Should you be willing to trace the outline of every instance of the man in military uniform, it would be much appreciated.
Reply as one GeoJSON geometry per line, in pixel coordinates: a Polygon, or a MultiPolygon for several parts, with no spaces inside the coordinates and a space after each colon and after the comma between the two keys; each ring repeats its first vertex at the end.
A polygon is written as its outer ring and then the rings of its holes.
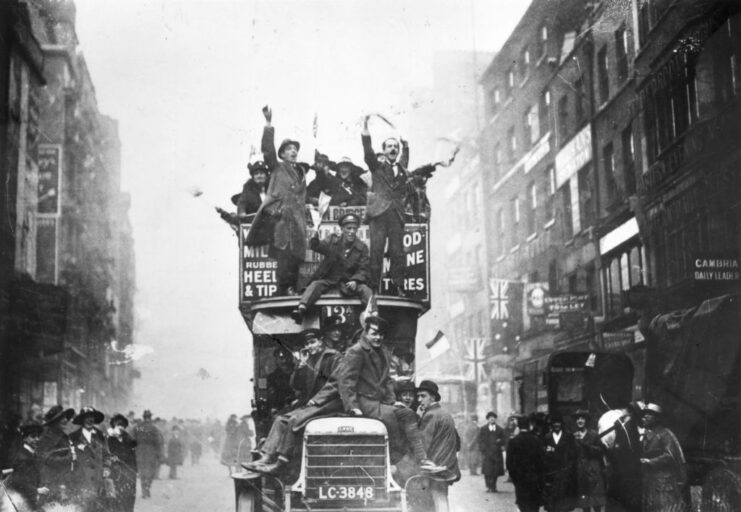
{"type": "Polygon", "coordinates": [[[314,251],[324,255],[324,259],[313,276],[309,285],[301,297],[298,307],[291,314],[296,323],[302,323],[306,312],[319,298],[325,291],[333,287],[338,287],[341,294],[345,296],[359,297],[364,308],[370,303],[372,311],[376,311],[372,290],[368,285],[369,277],[369,250],[366,244],[356,236],[361,221],[357,215],[349,213],[340,218],[339,223],[342,231],[340,236],[333,234],[320,242],[317,232],[310,242],[310,248],[314,251]]]}
{"type": "Polygon", "coordinates": [[[152,421],[152,412],[146,409],[143,414],[143,422],[134,429],[134,437],[137,443],[137,456],[138,466],[141,482],[142,498],[147,498],[151,497],[151,488],[152,482],[162,460],[163,440],[162,434],[152,421]]]}

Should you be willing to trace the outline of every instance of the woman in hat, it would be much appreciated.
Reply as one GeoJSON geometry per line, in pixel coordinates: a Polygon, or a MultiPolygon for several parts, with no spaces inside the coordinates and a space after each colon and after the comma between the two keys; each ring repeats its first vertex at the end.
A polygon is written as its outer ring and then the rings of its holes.
{"type": "Polygon", "coordinates": [[[104,469],[107,473],[110,463],[110,455],[103,433],[95,427],[105,419],[103,413],[92,407],[83,407],[77,416],[73,419],[73,423],[82,427],[70,435],[77,459],[72,476],[72,500],[85,512],[93,512],[99,510],[101,506],[101,498],[104,493],[104,469]]]}
{"type": "Polygon", "coordinates": [[[274,141],[274,128],[271,124],[273,111],[267,106],[262,110],[266,121],[262,142],[262,151],[267,165],[271,172],[271,177],[264,201],[258,211],[246,240],[247,245],[263,245],[266,232],[272,239],[270,244],[271,254],[277,261],[278,295],[292,295],[296,293],[299,266],[304,260],[307,245],[305,212],[307,185],[304,169],[296,164],[300,143],[286,138],[280,145],[276,153],[274,141]]]}
{"type": "Polygon", "coordinates": [[[365,172],[362,168],[354,164],[349,157],[343,157],[337,164],[337,175],[331,190],[330,206],[365,206],[367,202],[367,192],[368,186],[359,176],[365,172]]]}
{"type": "Polygon", "coordinates": [[[600,512],[606,504],[606,492],[604,458],[604,449],[597,432],[586,427],[591,417],[587,410],[581,409],[572,414],[576,428],[574,432],[574,437],[576,442],[577,460],[577,505],[585,512],[592,510],[600,512]]]}
{"type": "Polygon", "coordinates": [[[40,458],[37,451],[38,443],[43,431],[42,425],[34,422],[30,422],[20,426],[22,445],[14,454],[11,461],[14,472],[11,477],[9,487],[15,490],[25,499],[31,510],[36,510],[39,496],[48,494],[49,489],[42,486],[40,467],[40,458]]]}
{"type": "Polygon", "coordinates": [[[75,415],[74,409],[70,408],[65,409],[62,405],[55,405],[44,415],[44,423],[45,429],[39,441],[37,450],[41,463],[41,476],[43,485],[49,489],[48,493],[40,498],[41,503],[67,503],[70,489],[73,464],[76,458],[70,438],[66,432],[69,422],[75,415]]]}
{"type": "Polygon", "coordinates": [[[659,405],[649,402],[641,412],[642,422],[645,432],[642,444],[642,456],[640,460],[643,479],[643,504],[644,510],[655,512],[681,512],[689,509],[686,466],[684,456],[680,445],[674,433],[663,425],[663,410],[659,405]]]}
{"type": "Polygon", "coordinates": [[[136,495],[137,462],[136,453],[137,442],[130,436],[126,430],[129,425],[128,419],[121,414],[115,414],[110,421],[110,429],[108,430],[107,445],[111,455],[111,477],[116,490],[116,496],[113,501],[117,511],[124,512],[133,512],[136,495]]]}
{"type": "Polygon", "coordinates": [[[237,212],[239,216],[242,216],[256,213],[267,195],[267,191],[269,180],[269,170],[266,164],[262,161],[258,161],[247,165],[251,177],[244,185],[237,203],[237,212]]]}

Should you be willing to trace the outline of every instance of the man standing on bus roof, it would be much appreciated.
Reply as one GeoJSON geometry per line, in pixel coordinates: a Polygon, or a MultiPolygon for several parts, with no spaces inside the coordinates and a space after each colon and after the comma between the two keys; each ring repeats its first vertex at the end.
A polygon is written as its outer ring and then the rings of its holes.
{"type": "Polygon", "coordinates": [[[317,231],[310,241],[310,249],[325,256],[319,267],[312,277],[310,283],[302,295],[297,308],[292,311],[291,315],[296,323],[302,323],[305,313],[321,296],[324,292],[333,287],[338,287],[342,296],[359,298],[364,309],[371,303],[372,315],[376,312],[375,302],[371,288],[367,284],[369,277],[369,251],[367,245],[356,236],[360,223],[360,219],[356,214],[349,213],[342,216],[339,220],[341,231],[340,235],[333,234],[320,242],[317,231]]]}
{"type": "Polygon", "coordinates": [[[370,116],[365,115],[363,122],[362,140],[365,161],[369,168],[372,176],[372,185],[368,197],[366,215],[370,228],[370,240],[371,250],[370,261],[371,287],[378,291],[382,270],[384,254],[387,240],[390,260],[390,277],[396,288],[396,293],[402,297],[406,296],[404,289],[404,270],[405,264],[403,247],[405,199],[408,188],[408,178],[407,169],[409,157],[409,149],[406,141],[393,138],[386,139],[382,144],[384,159],[380,161],[373,150],[368,124],[370,116]]]}
{"type": "Polygon", "coordinates": [[[365,319],[364,331],[359,341],[347,349],[344,357],[337,370],[337,386],[345,411],[357,416],[364,416],[380,420],[386,425],[389,435],[389,449],[403,455],[408,450],[400,438],[403,432],[421,469],[428,472],[438,472],[446,470],[429,460],[417,422],[417,417],[413,411],[396,400],[393,382],[389,372],[388,358],[382,346],[388,323],[380,317],[368,315],[365,319]]]}
{"type": "Polygon", "coordinates": [[[486,414],[487,423],[479,429],[478,443],[482,456],[482,472],[484,476],[486,487],[486,492],[497,492],[497,479],[504,474],[503,448],[505,443],[505,437],[503,429],[496,423],[497,417],[495,412],[491,411],[486,414]]]}

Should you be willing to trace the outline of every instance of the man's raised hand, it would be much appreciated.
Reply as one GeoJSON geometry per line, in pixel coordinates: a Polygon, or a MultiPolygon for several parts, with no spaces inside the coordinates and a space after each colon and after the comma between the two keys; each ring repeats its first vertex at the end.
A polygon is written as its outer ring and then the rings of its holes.
{"type": "Polygon", "coordinates": [[[271,123],[272,119],[272,109],[267,105],[266,105],[262,108],[262,112],[264,116],[267,123],[271,123]]]}

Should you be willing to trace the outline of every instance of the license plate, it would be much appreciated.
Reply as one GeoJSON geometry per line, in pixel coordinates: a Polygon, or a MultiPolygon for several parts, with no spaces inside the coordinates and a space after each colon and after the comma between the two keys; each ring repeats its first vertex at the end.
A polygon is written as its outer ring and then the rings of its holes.
{"type": "Polygon", "coordinates": [[[318,500],[371,500],[375,498],[374,488],[370,486],[320,486],[318,489],[318,500]]]}

